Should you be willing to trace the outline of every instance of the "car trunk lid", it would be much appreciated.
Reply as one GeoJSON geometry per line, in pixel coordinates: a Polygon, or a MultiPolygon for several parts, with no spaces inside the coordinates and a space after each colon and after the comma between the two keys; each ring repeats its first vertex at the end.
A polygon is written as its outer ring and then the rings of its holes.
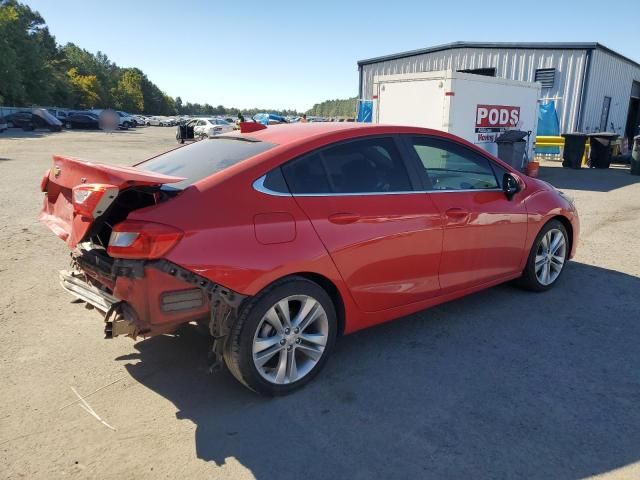
{"type": "MultiPolygon", "coordinates": [[[[184,180],[184,177],[171,176],[143,170],[134,167],[116,166],[85,161],[77,158],[61,156],[53,156],[53,167],[47,171],[40,186],[45,195],[39,219],[72,248],[81,242],[97,219],[104,216],[122,193],[143,188],[148,193],[164,184],[176,183],[184,180]],[[78,208],[78,200],[92,195],[101,197],[91,213],[78,208]],[[74,205],[74,186],[77,190],[85,190],[79,196],[76,192],[76,205],[74,205]]],[[[129,201],[129,211],[146,206],[129,201]]]]}

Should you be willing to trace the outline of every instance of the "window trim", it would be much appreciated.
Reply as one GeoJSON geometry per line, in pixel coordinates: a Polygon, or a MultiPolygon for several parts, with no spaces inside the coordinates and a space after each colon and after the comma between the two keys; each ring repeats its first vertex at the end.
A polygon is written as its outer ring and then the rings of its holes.
{"type": "MultiPolygon", "coordinates": [[[[496,175],[495,161],[481,152],[471,149],[465,145],[443,137],[431,135],[402,133],[404,134],[383,134],[359,137],[340,141],[309,151],[290,159],[265,173],[252,183],[252,188],[261,193],[272,196],[287,197],[331,197],[354,196],[401,195],[416,194],[440,194],[463,193],[494,192],[503,192],[500,179],[496,175]],[[340,144],[363,139],[376,138],[388,138],[393,137],[396,145],[406,167],[409,178],[414,190],[407,191],[385,192],[330,193],[314,193],[300,194],[292,193],[287,184],[288,192],[279,192],[265,187],[264,182],[268,174],[273,170],[282,168],[288,163],[331,147],[340,144]],[[489,189],[435,190],[431,188],[430,180],[417,153],[413,147],[411,139],[416,137],[439,140],[453,143],[463,149],[480,156],[488,161],[498,187],[489,189]]],[[[510,171],[501,165],[500,168],[510,171]]]]}
{"type": "MultiPolygon", "coordinates": [[[[290,192],[287,196],[298,197],[325,197],[358,196],[393,195],[404,195],[409,194],[422,193],[422,186],[412,167],[411,162],[406,156],[403,143],[399,138],[399,134],[377,134],[375,135],[366,135],[337,141],[309,151],[288,160],[276,168],[281,168],[290,163],[306,156],[316,154],[324,161],[324,157],[323,152],[328,149],[359,141],[381,139],[391,139],[396,148],[402,162],[405,168],[412,190],[408,190],[389,192],[357,192],[337,193],[333,192],[323,193],[295,193],[291,191],[291,187],[287,185],[290,192]]],[[[260,176],[253,184],[255,189],[259,185],[260,176]]],[[[269,190],[262,185],[262,193],[267,193],[269,190]]],[[[263,176],[266,176],[268,172],[263,176]]],[[[278,192],[280,195],[284,195],[278,192]]]]}
{"type": "Polygon", "coordinates": [[[494,166],[494,161],[489,157],[481,152],[474,150],[463,144],[441,136],[421,134],[407,134],[400,135],[402,141],[407,147],[407,154],[411,157],[413,162],[418,169],[426,193],[445,193],[468,192],[499,191],[503,191],[501,187],[501,182],[498,178],[494,166]],[[487,160],[491,171],[496,181],[497,188],[477,189],[461,189],[437,190],[432,188],[431,180],[420,158],[413,145],[412,138],[420,138],[445,142],[452,144],[467,152],[477,155],[487,160]]]}
{"type": "MultiPolygon", "coordinates": [[[[268,188],[264,186],[264,183],[268,174],[272,171],[266,173],[254,181],[252,185],[253,189],[261,193],[273,196],[291,197],[294,195],[291,193],[279,192],[268,188]]],[[[280,168],[279,166],[275,168],[280,168]]]]}

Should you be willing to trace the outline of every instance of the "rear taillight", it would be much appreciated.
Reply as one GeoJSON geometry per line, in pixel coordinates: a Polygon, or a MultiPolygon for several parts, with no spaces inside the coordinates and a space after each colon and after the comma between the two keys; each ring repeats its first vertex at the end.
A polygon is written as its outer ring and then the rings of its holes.
{"type": "Polygon", "coordinates": [[[112,203],[118,194],[118,187],[107,184],[81,184],[72,188],[72,197],[75,213],[89,219],[93,219],[102,214],[112,203]]]}
{"type": "Polygon", "coordinates": [[[116,258],[145,259],[154,259],[162,257],[177,244],[184,234],[181,230],[165,225],[156,223],[136,221],[125,221],[113,227],[107,250],[109,255],[116,258]]]}

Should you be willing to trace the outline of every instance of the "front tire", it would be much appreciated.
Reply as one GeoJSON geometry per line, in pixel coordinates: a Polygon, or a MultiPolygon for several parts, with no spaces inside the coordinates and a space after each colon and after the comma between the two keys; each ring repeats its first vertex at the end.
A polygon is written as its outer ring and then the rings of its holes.
{"type": "Polygon", "coordinates": [[[235,378],[249,388],[261,394],[269,396],[285,395],[302,387],[316,376],[324,366],[335,342],[337,327],[336,310],[326,291],[317,284],[302,277],[290,277],[274,284],[252,299],[242,308],[225,345],[224,357],[226,365],[235,378]]]}
{"type": "Polygon", "coordinates": [[[528,258],[527,263],[522,275],[518,280],[519,285],[529,290],[539,292],[548,290],[555,285],[563,272],[569,255],[569,237],[565,227],[559,220],[552,220],[545,224],[535,239],[528,258]]]}

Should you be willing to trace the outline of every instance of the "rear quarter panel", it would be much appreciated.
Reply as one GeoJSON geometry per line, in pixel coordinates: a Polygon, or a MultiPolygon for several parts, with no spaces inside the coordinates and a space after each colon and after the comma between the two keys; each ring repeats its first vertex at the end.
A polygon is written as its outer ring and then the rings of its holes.
{"type": "Polygon", "coordinates": [[[305,214],[301,211],[291,196],[272,196],[254,190],[252,186],[256,173],[243,173],[202,192],[195,186],[190,187],[178,197],[167,203],[133,212],[128,218],[152,221],[176,226],[184,231],[185,235],[179,244],[166,255],[166,259],[177,264],[241,294],[253,296],[278,279],[296,273],[315,273],[327,278],[335,285],[340,293],[345,309],[356,323],[358,314],[348,291],[334,264],[305,214]]]}

